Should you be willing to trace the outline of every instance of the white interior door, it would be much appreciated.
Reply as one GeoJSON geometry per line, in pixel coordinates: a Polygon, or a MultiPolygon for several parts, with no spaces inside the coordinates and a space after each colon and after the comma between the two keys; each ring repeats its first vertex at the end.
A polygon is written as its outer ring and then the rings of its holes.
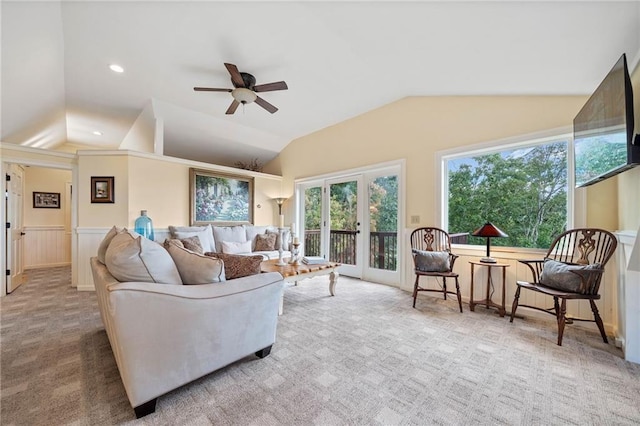
{"type": "Polygon", "coordinates": [[[6,290],[9,294],[22,284],[24,279],[23,246],[23,190],[24,186],[23,179],[23,169],[20,165],[11,164],[6,175],[6,207],[7,217],[6,240],[7,244],[6,253],[7,277],[6,283],[7,287],[6,290]]]}

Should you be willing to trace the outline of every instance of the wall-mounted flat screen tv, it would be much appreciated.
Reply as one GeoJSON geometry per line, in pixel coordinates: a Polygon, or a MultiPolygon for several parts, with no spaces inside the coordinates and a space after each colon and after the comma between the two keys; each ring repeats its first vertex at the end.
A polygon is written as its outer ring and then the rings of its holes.
{"type": "Polygon", "coordinates": [[[619,173],[640,163],[640,146],[633,143],[634,125],[633,98],[631,82],[627,66],[626,55],[623,54],[574,119],[575,167],[575,183],[576,187],[588,186],[619,173]]]}

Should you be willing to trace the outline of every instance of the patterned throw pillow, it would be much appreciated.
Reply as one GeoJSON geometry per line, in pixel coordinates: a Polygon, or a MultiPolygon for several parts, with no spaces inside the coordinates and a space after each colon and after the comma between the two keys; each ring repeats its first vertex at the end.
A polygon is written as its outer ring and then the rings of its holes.
{"type": "MultiPolygon", "coordinates": [[[[600,269],[601,265],[598,263],[587,265],[573,265],[560,262],[549,259],[545,259],[543,269],[540,278],[540,283],[548,287],[563,291],[567,291],[576,293],[580,292],[582,280],[578,274],[571,272],[573,270],[587,270],[600,269]]],[[[601,273],[598,271],[592,271],[595,273],[601,273]]]]}
{"type": "Polygon", "coordinates": [[[252,256],[207,252],[206,256],[214,257],[220,259],[224,262],[225,279],[229,280],[246,276],[258,274],[261,272],[261,263],[263,260],[263,256],[259,255],[252,256]]]}
{"type": "Polygon", "coordinates": [[[412,251],[414,255],[416,270],[423,272],[446,272],[450,271],[450,254],[446,251],[428,251],[413,249],[412,251]]]}
{"type": "Polygon", "coordinates": [[[203,248],[201,244],[200,240],[198,236],[190,236],[192,237],[184,238],[180,239],[183,245],[186,249],[194,252],[200,254],[204,254],[203,248]]]}
{"type": "Polygon", "coordinates": [[[276,243],[277,239],[277,235],[272,233],[267,234],[260,234],[256,235],[255,251],[271,251],[275,250],[276,243]]]}

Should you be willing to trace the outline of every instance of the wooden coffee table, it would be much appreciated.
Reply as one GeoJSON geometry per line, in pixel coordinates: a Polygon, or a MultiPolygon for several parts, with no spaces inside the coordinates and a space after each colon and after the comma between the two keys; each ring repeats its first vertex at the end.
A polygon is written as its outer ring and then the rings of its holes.
{"type": "MultiPolygon", "coordinates": [[[[310,265],[301,262],[297,265],[289,264],[282,266],[277,265],[279,259],[265,260],[261,264],[261,272],[279,272],[284,278],[284,282],[293,282],[296,286],[298,281],[316,276],[329,275],[329,291],[331,296],[335,296],[335,288],[339,275],[336,269],[342,264],[334,262],[328,262],[321,264],[314,264],[310,265]]],[[[283,301],[281,298],[279,313],[282,314],[283,310],[283,301]]],[[[290,259],[284,259],[286,263],[290,259]]]]}

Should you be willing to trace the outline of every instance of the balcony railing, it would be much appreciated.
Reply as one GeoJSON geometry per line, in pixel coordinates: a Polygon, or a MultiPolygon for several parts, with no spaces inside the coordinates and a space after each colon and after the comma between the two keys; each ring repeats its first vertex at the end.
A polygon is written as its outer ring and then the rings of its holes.
{"type": "MultiPolygon", "coordinates": [[[[390,270],[396,270],[397,262],[397,232],[372,232],[370,235],[370,245],[371,249],[369,255],[370,266],[374,268],[390,270]]],[[[345,264],[353,265],[356,261],[356,231],[334,230],[330,230],[329,255],[329,260],[345,264]]],[[[321,256],[320,247],[321,235],[320,230],[305,230],[304,247],[305,255],[310,256],[321,256]]]]}
{"type": "MultiPolygon", "coordinates": [[[[374,268],[388,270],[396,270],[397,266],[397,232],[370,232],[370,241],[369,266],[374,268]]],[[[345,264],[353,265],[356,261],[356,231],[332,230],[330,232],[329,260],[345,264]]],[[[306,256],[321,256],[321,230],[305,230],[304,251],[306,256]]],[[[458,233],[450,235],[452,244],[467,244],[469,233],[458,233]]]]}

